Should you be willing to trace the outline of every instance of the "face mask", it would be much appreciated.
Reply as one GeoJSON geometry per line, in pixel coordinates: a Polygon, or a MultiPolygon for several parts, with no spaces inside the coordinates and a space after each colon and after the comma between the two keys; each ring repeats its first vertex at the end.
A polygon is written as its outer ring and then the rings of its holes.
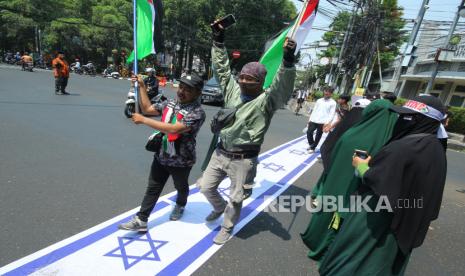
{"type": "Polygon", "coordinates": [[[253,83],[239,82],[239,85],[241,90],[241,94],[243,94],[254,97],[258,96],[262,90],[262,84],[260,83],[253,83]]]}
{"type": "Polygon", "coordinates": [[[242,94],[240,95],[242,102],[244,102],[245,103],[251,101],[255,99],[258,95],[257,96],[253,96],[242,94]]]}
{"type": "Polygon", "coordinates": [[[401,115],[398,119],[394,127],[392,136],[395,137],[403,136],[407,133],[412,129],[413,129],[416,123],[415,116],[409,115],[401,115]]]}

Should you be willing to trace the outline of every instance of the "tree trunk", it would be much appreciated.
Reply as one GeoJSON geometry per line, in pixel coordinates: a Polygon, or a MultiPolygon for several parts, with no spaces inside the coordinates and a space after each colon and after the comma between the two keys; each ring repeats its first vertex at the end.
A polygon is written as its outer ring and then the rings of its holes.
{"type": "Polygon", "coordinates": [[[189,72],[192,72],[193,62],[194,55],[194,51],[193,51],[192,47],[189,48],[188,61],[188,68],[189,72]]]}
{"type": "Polygon", "coordinates": [[[180,49],[177,54],[177,60],[176,64],[175,73],[176,78],[179,78],[181,74],[183,67],[183,61],[185,44],[185,40],[181,40],[180,45],[180,49]]]}

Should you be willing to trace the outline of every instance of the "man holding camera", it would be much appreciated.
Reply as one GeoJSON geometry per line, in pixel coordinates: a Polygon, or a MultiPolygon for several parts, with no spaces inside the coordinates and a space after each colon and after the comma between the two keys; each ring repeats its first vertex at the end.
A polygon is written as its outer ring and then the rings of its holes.
{"type": "Polygon", "coordinates": [[[227,51],[224,45],[225,32],[222,23],[217,21],[212,24],[213,37],[212,58],[213,67],[224,95],[226,109],[235,109],[235,119],[223,126],[219,133],[219,141],[200,182],[200,190],[206,197],[213,207],[213,211],[205,218],[207,222],[217,220],[224,212],[224,220],[220,231],[214,239],[215,244],[225,244],[231,236],[233,228],[239,219],[245,192],[251,190],[256,173],[260,148],[274,112],[287,102],[293,90],[296,71],[294,64],[296,44],[291,38],[284,43],[284,53],[283,62],[269,90],[263,91],[263,85],[267,71],[263,65],[257,62],[249,62],[242,68],[237,83],[231,72],[227,51]],[[227,175],[231,180],[229,202],[225,201],[218,191],[218,186],[227,175]]]}
{"type": "Polygon", "coordinates": [[[147,188],[138,213],[129,221],[118,226],[122,230],[145,232],[148,231],[147,224],[150,215],[156,204],[169,177],[172,177],[177,193],[176,203],[170,215],[170,220],[175,221],[182,218],[189,194],[189,187],[188,180],[191,169],[196,160],[196,151],[197,135],[205,119],[205,113],[198,99],[201,94],[204,83],[203,79],[196,75],[192,75],[181,78],[176,101],[166,102],[161,105],[154,105],[150,102],[147,92],[147,88],[141,77],[132,76],[132,82],[138,82],[140,89],[140,103],[143,114],[154,116],[162,115],[161,121],[148,118],[138,113],[132,114],[132,121],[136,124],[143,124],[163,134],[160,148],[156,149],[150,171],[147,188]]]}

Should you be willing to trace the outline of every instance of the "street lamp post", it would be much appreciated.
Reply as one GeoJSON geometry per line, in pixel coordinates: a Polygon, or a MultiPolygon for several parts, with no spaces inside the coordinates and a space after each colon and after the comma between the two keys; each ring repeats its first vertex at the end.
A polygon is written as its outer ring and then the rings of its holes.
{"type": "MultiPolygon", "coordinates": [[[[464,17],[465,15],[465,8],[464,3],[465,5],[465,0],[462,0],[460,5],[457,10],[455,17],[445,41],[444,48],[447,48],[454,32],[457,24],[460,17],[464,17]]],[[[429,94],[432,88],[439,69],[440,61],[438,60],[434,65],[430,80],[429,81],[424,93],[429,94]]]]}

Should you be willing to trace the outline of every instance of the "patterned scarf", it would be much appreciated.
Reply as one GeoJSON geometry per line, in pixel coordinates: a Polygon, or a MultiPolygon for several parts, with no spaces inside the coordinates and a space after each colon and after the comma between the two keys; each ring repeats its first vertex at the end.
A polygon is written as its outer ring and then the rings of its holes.
{"type": "MultiPolygon", "coordinates": [[[[162,118],[161,122],[167,123],[174,124],[184,118],[185,114],[182,110],[176,113],[174,109],[175,107],[175,103],[169,103],[165,108],[163,111],[162,118]]],[[[170,156],[174,156],[176,154],[175,145],[175,141],[179,139],[181,136],[181,134],[168,134],[163,136],[162,147],[164,152],[168,153],[170,156]]]]}

